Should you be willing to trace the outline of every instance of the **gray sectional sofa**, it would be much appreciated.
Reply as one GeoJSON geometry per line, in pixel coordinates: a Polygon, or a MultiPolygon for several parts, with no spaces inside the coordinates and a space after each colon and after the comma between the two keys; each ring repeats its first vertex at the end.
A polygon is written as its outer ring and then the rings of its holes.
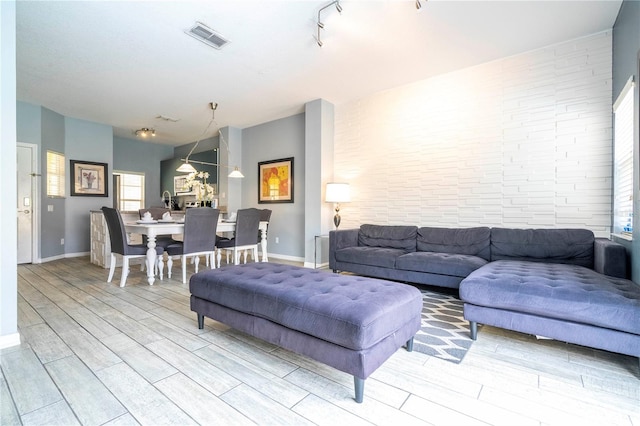
{"type": "Polygon", "coordinates": [[[426,227],[362,225],[359,229],[337,230],[330,233],[330,268],[336,271],[349,271],[357,274],[414,283],[458,288],[464,304],[464,316],[470,323],[472,339],[476,338],[477,324],[485,324],[634,356],[640,357],[640,286],[626,279],[626,254],[623,246],[604,238],[595,238],[591,231],[583,229],[519,229],[479,227],[473,228],[436,228],[426,227]]]}

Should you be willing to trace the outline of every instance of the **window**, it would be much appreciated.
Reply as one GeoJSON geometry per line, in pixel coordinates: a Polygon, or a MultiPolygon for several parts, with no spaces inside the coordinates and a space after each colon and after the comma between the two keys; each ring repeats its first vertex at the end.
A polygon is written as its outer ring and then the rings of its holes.
{"type": "Polygon", "coordinates": [[[634,106],[633,79],[631,76],[614,104],[614,189],[614,227],[613,232],[631,235],[633,230],[633,178],[634,174],[633,165],[633,124],[634,106]]]}
{"type": "Polygon", "coordinates": [[[144,174],[126,173],[114,173],[116,183],[115,185],[115,189],[117,197],[117,208],[121,211],[137,211],[140,209],[144,208],[145,203],[144,196],[144,174]]]}
{"type": "Polygon", "coordinates": [[[46,191],[47,197],[56,198],[65,197],[65,155],[52,151],[47,151],[47,162],[46,191]]]}

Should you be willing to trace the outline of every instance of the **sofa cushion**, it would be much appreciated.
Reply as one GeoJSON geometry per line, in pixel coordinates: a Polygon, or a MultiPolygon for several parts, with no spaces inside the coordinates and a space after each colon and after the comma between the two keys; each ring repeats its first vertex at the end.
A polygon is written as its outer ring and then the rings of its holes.
{"type": "Polygon", "coordinates": [[[395,268],[396,260],[399,256],[406,254],[405,250],[398,249],[374,247],[367,247],[359,246],[357,247],[349,247],[337,250],[335,253],[335,257],[336,261],[389,268],[395,268]]]}
{"type": "Polygon", "coordinates": [[[478,268],[489,262],[481,257],[468,255],[447,253],[425,252],[417,252],[405,254],[396,258],[396,269],[429,273],[461,277],[465,277],[478,268]]]}
{"type": "Polygon", "coordinates": [[[584,229],[523,229],[491,228],[491,260],[522,260],[535,262],[575,264],[593,269],[594,263],[594,235],[592,231],[584,229]]]}
{"type": "Polygon", "coordinates": [[[417,251],[459,254],[477,256],[490,261],[490,241],[491,233],[490,228],[486,227],[460,228],[448,228],[422,227],[417,230],[417,251]]]}
{"type": "Polygon", "coordinates": [[[474,305],[525,313],[579,323],[590,324],[640,335],[640,287],[629,280],[607,276],[578,265],[503,260],[490,263],[473,272],[460,283],[460,296],[463,301],[474,305]]]}
{"type": "Polygon", "coordinates": [[[412,252],[416,250],[416,244],[417,226],[396,226],[363,224],[360,228],[358,242],[358,246],[377,247],[399,249],[405,250],[407,252],[412,252]]]}

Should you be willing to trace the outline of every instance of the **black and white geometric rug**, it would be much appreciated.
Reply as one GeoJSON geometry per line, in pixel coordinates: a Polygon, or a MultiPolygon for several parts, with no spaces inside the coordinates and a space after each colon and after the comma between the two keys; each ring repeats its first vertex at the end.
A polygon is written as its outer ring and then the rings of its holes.
{"type": "Polygon", "coordinates": [[[423,296],[422,326],[414,338],[413,350],[456,363],[460,363],[473,342],[469,335],[469,323],[463,317],[463,302],[453,295],[443,294],[421,289],[423,296]]]}

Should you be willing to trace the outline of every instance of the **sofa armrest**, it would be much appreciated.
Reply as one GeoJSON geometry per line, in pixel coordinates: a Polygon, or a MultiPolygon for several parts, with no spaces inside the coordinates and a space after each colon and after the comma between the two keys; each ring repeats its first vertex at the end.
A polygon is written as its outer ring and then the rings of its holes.
{"type": "Polygon", "coordinates": [[[627,258],[625,246],[605,238],[595,238],[594,243],[594,270],[599,273],[619,278],[627,278],[627,258]]]}
{"type": "Polygon", "coordinates": [[[359,228],[354,229],[350,229],[330,231],[329,236],[330,243],[329,246],[329,268],[336,271],[336,265],[335,252],[340,249],[348,247],[358,246],[358,242],[359,228]]]}

